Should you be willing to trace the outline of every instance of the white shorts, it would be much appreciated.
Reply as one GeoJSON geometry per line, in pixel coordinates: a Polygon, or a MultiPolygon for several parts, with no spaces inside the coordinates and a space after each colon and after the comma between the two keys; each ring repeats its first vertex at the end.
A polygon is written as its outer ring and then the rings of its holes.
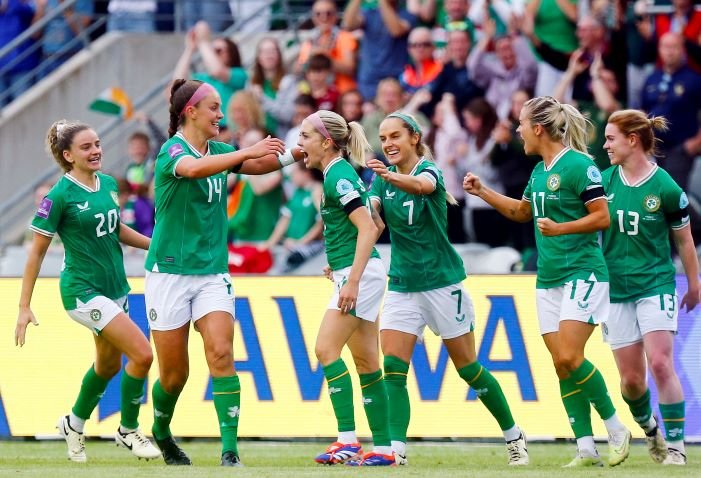
{"type": "Polygon", "coordinates": [[[640,342],[645,334],[655,331],[677,331],[678,301],[676,294],[660,294],[653,296],[639,299],[635,301],[611,304],[609,318],[602,327],[603,339],[615,350],[640,342]]]}
{"type": "Polygon", "coordinates": [[[609,313],[609,283],[578,279],[568,282],[560,287],[545,289],[536,289],[536,303],[541,335],[559,331],[560,320],[574,320],[596,325],[607,320],[609,313]]]}
{"type": "Polygon", "coordinates": [[[229,274],[191,275],[181,275],[146,271],[145,280],[145,301],[149,327],[153,330],[171,330],[176,329],[191,321],[195,322],[210,312],[221,311],[231,314],[232,318],[235,316],[233,288],[229,274]]]}
{"type": "Polygon", "coordinates": [[[427,291],[415,292],[403,292],[389,291],[385,300],[381,321],[380,330],[396,330],[414,335],[422,339],[425,325],[436,335],[440,335],[444,339],[449,339],[461,336],[474,330],[475,317],[473,303],[470,296],[461,282],[453,285],[427,291]]]}
{"type": "Polygon", "coordinates": [[[103,296],[97,296],[84,303],[78,301],[76,309],[66,311],[68,315],[74,320],[92,331],[95,335],[99,335],[102,330],[120,313],[128,313],[128,298],[126,296],[113,300],[103,296]]]}
{"type": "MultiPolygon", "coordinates": [[[[355,309],[353,315],[361,319],[372,322],[376,321],[378,316],[387,283],[387,273],[381,260],[377,258],[370,258],[360,279],[358,296],[355,309]]],[[[333,272],[334,292],[326,309],[337,310],[341,310],[338,306],[339,295],[341,287],[346,283],[351,267],[347,267],[333,272]]]]}

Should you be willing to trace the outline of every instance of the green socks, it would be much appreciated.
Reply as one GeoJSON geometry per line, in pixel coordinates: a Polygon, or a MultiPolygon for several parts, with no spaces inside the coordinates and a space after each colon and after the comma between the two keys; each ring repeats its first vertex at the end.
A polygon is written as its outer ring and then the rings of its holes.
{"type": "Polygon", "coordinates": [[[95,408],[102,397],[109,382],[109,379],[104,379],[95,373],[94,366],[91,366],[83,378],[79,394],[72,409],[72,413],[76,416],[84,420],[88,420],[92,412],[95,408]]]}
{"type": "Polygon", "coordinates": [[[359,375],[364,407],[373,438],[373,443],[375,447],[382,446],[390,446],[390,440],[388,420],[388,399],[387,392],[381,370],[372,373],[359,375]]]}
{"type": "Polygon", "coordinates": [[[222,442],[222,454],[227,451],[231,451],[238,455],[237,440],[237,434],[240,411],[240,383],[238,375],[234,375],[227,377],[212,377],[212,383],[213,399],[219,423],[222,442]]]}
{"type": "Polygon", "coordinates": [[[591,421],[591,409],[590,402],[580,388],[576,384],[572,377],[560,380],[560,391],[562,401],[569,419],[569,422],[576,438],[588,436],[593,436],[591,421]]]}
{"type": "Polygon", "coordinates": [[[665,427],[665,437],[668,442],[683,442],[684,438],[685,418],[685,401],[672,404],[659,404],[659,408],[665,427]]]}
{"type": "Polygon", "coordinates": [[[615,408],[609,396],[605,382],[602,375],[594,365],[585,358],[581,365],[571,373],[570,378],[574,381],[577,388],[581,389],[588,400],[594,407],[602,419],[606,420],[612,417],[615,413],[615,408]]]}
{"type": "Polygon", "coordinates": [[[152,395],[154,414],[154,420],[152,430],[153,435],[158,441],[172,436],[169,426],[171,422],[173,414],[179,395],[173,395],[162,389],[159,379],[154,384],[152,390],[152,395]]]}
{"type": "Polygon", "coordinates": [[[139,379],[130,376],[125,369],[122,371],[121,384],[121,416],[120,425],[125,429],[134,430],[138,428],[138,419],[140,408],[142,397],[143,399],[145,378],[139,379]]]}
{"type": "Polygon", "coordinates": [[[389,403],[391,403],[391,407],[389,407],[389,431],[391,440],[406,443],[406,436],[410,418],[410,403],[407,388],[407,376],[409,368],[409,364],[398,358],[393,356],[384,356],[384,362],[385,382],[389,403]]]}
{"type": "Polygon", "coordinates": [[[495,418],[500,426],[501,430],[507,430],[514,427],[515,423],[508,404],[501,388],[498,382],[491,373],[478,362],[475,362],[459,369],[458,372],[459,376],[469,384],[477,394],[480,400],[495,418]]]}
{"type": "Polygon", "coordinates": [[[339,359],[323,367],[323,371],[328,383],[328,390],[337,421],[339,432],[351,431],[355,431],[352,384],[349,372],[343,360],[339,359]]]}
{"type": "Polygon", "coordinates": [[[634,419],[646,433],[650,432],[649,428],[653,428],[650,426],[652,415],[652,410],[650,402],[650,392],[647,388],[642,396],[636,399],[630,399],[624,396],[621,396],[628,406],[634,419]]]}

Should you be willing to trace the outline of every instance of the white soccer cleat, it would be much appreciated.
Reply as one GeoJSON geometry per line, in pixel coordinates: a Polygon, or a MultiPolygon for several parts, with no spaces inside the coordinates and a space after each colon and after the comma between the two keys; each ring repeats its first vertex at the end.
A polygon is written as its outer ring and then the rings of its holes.
{"type": "Polygon", "coordinates": [[[600,467],[604,466],[603,462],[597,452],[596,456],[585,456],[579,453],[578,453],[573,460],[568,463],[568,464],[563,466],[563,468],[577,468],[600,467]]]}
{"type": "Polygon", "coordinates": [[[152,459],[161,458],[161,453],[139,429],[124,434],[118,429],[115,437],[115,441],[118,446],[122,446],[130,450],[137,458],[152,459]]]}
{"type": "Polygon", "coordinates": [[[674,465],[683,466],[687,464],[687,458],[685,454],[679,450],[669,447],[667,456],[662,463],[664,465],[674,465]]]}
{"type": "Polygon", "coordinates": [[[513,466],[523,466],[529,464],[529,457],[527,449],[527,443],[525,434],[521,431],[520,437],[515,440],[510,441],[506,443],[508,458],[508,465],[513,466]]]}
{"type": "Polygon", "coordinates": [[[646,435],[645,439],[648,451],[654,462],[659,463],[663,463],[668,454],[667,446],[661,429],[657,426],[654,431],[655,433],[649,436],[646,435]]]}
{"type": "Polygon", "coordinates": [[[628,457],[630,452],[631,432],[627,428],[616,432],[609,433],[609,453],[608,462],[609,466],[616,466],[624,462],[628,457]]]}
{"type": "Polygon", "coordinates": [[[400,466],[404,466],[408,465],[408,460],[406,455],[402,455],[396,452],[393,452],[395,460],[395,465],[400,466]]]}
{"type": "Polygon", "coordinates": [[[56,426],[61,436],[65,439],[67,446],[67,451],[68,459],[75,462],[83,463],[87,461],[87,457],[85,451],[85,437],[83,433],[80,433],[74,430],[70,427],[68,415],[60,417],[56,426]]]}

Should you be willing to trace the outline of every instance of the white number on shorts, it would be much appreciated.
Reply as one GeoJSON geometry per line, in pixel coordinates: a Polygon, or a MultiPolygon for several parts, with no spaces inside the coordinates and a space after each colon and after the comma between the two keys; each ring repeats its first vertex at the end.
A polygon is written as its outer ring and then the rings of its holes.
{"type": "Polygon", "coordinates": [[[545,192],[532,192],[532,202],[534,210],[534,216],[538,217],[544,215],[544,202],[545,192]],[[538,205],[538,196],[540,199],[540,210],[539,212],[538,205]]]}
{"type": "Polygon", "coordinates": [[[629,224],[632,230],[626,230],[624,219],[625,211],[621,210],[617,210],[618,221],[619,227],[621,233],[625,233],[629,235],[637,235],[638,233],[639,214],[634,211],[627,211],[627,215],[629,216],[629,224]]]}
{"type": "Polygon", "coordinates": [[[211,203],[213,199],[214,193],[218,193],[218,202],[222,201],[221,200],[222,194],[222,187],[223,181],[221,176],[219,177],[208,177],[207,180],[209,188],[208,197],[208,202],[211,203]]]}
{"type": "Polygon", "coordinates": [[[107,218],[107,226],[108,230],[106,231],[102,228],[105,224],[105,215],[101,213],[96,214],[93,216],[99,220],[99,222],[96,228],[96,233],[97,237],[101,237],[109,233],[113,233],[116,229],[118,222],[118,215],[116,209],[112,209],[108,211],[107,218]]]}
{"type": "Polygon", "coordinates": [[[409,208],[408,217],[408,225],[413,225],[413,214],[414,204],[413,200],[409,200],[411,201],[406,201],[401,205],[409,208]]]}

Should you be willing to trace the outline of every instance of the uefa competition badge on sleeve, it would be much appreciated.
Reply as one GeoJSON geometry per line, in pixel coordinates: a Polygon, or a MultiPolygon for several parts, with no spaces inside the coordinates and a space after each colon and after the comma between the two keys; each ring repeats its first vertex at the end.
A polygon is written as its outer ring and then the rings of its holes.
{"type": "Polygon", "coordinates": [[[42,200],[36,212],[36,216],[46,219],[48,219],[52,206],[52,200],[45,196],[42,200]]]}

